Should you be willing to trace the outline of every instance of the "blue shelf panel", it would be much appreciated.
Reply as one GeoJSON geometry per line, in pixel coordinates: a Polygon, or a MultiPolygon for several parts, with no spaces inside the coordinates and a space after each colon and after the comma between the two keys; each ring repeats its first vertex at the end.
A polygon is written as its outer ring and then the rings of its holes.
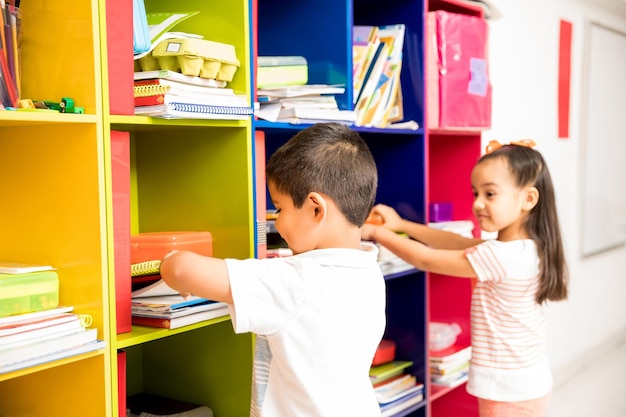
{"type": "MultiPolygon", "coordinates": [[[[299,0],[287,2],[279,0],[258,0],[258,56],[288,55],[303,56],[307,59],[309,73],[308,84],[341,84],[347,87],[351,85],[352,56],[351,45],[348,41],[351,37],[351,19],[349,2],[330,0],[307,1],[299,0]]],[[[346,93],[337,97],[340,109],[350,109],[352,105],[352,90],[346,87],[346,93]]]]}

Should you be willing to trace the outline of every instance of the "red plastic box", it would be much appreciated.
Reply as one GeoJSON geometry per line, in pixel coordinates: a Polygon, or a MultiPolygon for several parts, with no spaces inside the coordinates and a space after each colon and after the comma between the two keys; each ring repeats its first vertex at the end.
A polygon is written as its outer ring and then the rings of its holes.
{"type": "Polygon", "coordinates": [[[379,345],[376,351],[375,355],[373,359],[372,366],[380,365],[385,363],[392,362],[395,358],[396,344],[391,340],[383,339],[379,345]]]}
{"type": "Polygon", "coordinates": [[[173,250],[186,251],[192,251],[199,254],[207,256],[212,256],[213,252],[213,244],[211,232],[202,231],[176,231],[174,232],[149,232],[131,236],[131,264],[153,260],[161,260],[168,253],[173,250]]]}

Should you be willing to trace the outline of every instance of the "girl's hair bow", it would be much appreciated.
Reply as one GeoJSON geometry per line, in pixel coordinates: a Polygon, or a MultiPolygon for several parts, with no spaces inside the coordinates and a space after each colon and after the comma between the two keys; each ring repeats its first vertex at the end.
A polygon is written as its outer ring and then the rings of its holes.
{"type": "MultiPolygon", "coordinates": [[[[512,141],[508,144],[510,145],[525,146],[523,147],[533,148],[536,144],[535,140],[529,139],[524,139],[516,141],[512,141]]],[[[486,153],[488,154],[506,145],[500,143],[496,140],[491,140],[486,147],[486,153]]]]}

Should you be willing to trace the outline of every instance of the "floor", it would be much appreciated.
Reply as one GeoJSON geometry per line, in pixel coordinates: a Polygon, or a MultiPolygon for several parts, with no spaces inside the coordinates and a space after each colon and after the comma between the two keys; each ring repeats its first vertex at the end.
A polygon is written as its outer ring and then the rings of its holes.
{"type": "Polygon", "coordinates": [[[588,367],[567,382],[555,388],[547,417],[626,417],[626,395],[624,379],[626,375],[626,342],[618,346],[603,357],[599,358],[596,365],[588,367]]]}

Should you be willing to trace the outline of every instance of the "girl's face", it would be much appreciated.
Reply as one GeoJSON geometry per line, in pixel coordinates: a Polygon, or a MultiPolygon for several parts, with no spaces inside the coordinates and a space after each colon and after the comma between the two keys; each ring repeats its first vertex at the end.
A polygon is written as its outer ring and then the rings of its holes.
{"type": "Polygon", "coordinates": [[[473,212],[477,219],[482,230],[489,232],[498,232],[498,240],[504,241],[529,238],[524,226],[524,220],[536,202],[529,193],[536,193],[536,189],[532,187],[518,187],[512,174],[509,169],[508,164],[505,158],[494,158],[480,163],[474,167],[471,176],[472,187],[474,195],[473,212]]]}

